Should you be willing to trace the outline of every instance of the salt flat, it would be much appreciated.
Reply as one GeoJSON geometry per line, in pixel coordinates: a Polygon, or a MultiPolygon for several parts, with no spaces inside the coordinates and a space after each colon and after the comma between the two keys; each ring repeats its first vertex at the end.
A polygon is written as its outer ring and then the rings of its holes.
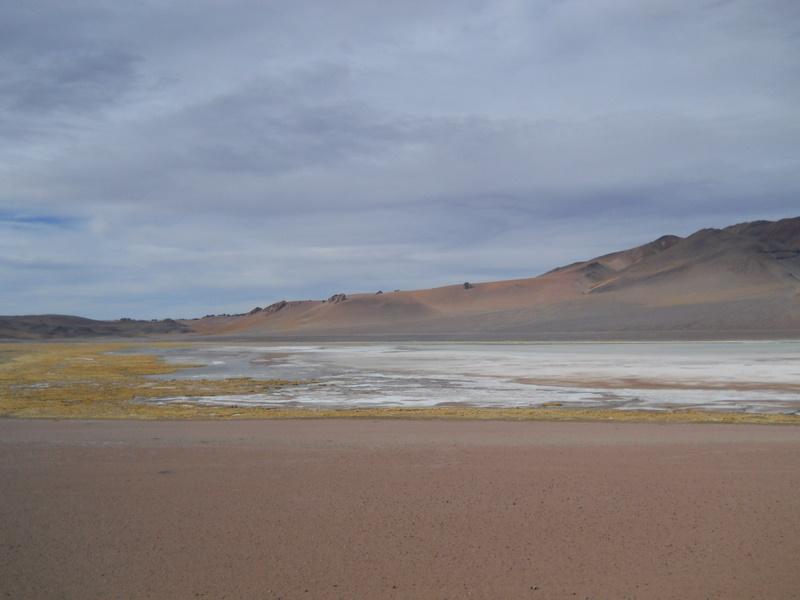
{"type": "Polygon", "coordinates": [[[550,343],[428,343],[256,344],[195,345],[184,348],[156,350],[169,361],[204,365],[169,376],[188,378],[222,378],[242,376],[266,379],[304,380],[308,383],[259,394],[167,399],[158,402],[195,402],[215,405],[329,407],[423,407],[455,405],[482,407],[524,407],[555,403],[566,406],[646,410],[686,408],[796,414],[800,411],[800,341],[734,341],[722,342],[550,343]]]}

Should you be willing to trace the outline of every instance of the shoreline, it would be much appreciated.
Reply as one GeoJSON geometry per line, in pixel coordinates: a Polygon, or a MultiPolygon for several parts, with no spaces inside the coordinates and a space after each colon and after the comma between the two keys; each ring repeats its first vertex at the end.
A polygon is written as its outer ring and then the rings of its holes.
{"type": "Polygon", "coordinates": [[[27,413],[15,414],[0,414],[0,420],[18,421],[31,420],[51,421],[212,422],[257,421],[271,422],[278,421],[340,420],[419,421],[494,421],[498,422],[648,424],[745,425],[800,426],[800,414],[753,413],[729,411],[701,411],[681,410],[673,411],[564,408],[560,409],[538,408],[382,408],[374,409],[250,408],[187,404],[173,405],[144,405],[151,410],[117,415],[81,413],[60,415],[27,413]]]}
{"type": "Polygon", "coordinates": [[[298,344],[362,344],[401,343],[424,344],[600,344],[693,343],[800,342],[800,330],[784,332],[772,330],[754,331],[722,332],[717,335],[686,330],[678,333],[695,334],[706,334],[706,337],[693,335],[679,336],[675,331],[663,332],[665,335],[647,335],[656,332],[645,332],[642,337],[615,335],[605,337],[599,333],[595,336],[576,336],[566,333],[561,337],[555,332],[549,337],[513,337],[499,338],[495,337],[411,336],[368,336],[326,335],[312,336],[252,335],[248,336],[191,334],[126,336],[110,336],[50,338],[0,338],[0,345],[31,344],[149,344],[166,345],[234,343],[239,344],[298,344]]]}

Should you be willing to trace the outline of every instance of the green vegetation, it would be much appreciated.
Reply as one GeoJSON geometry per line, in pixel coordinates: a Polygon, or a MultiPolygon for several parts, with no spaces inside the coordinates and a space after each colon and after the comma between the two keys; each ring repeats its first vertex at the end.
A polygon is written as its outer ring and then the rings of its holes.
{"type": "Polygon", "coordinates": [[[123,349],[164,347],[170,344],[134,344],[60,343],[46,344],[10,343],[0,345],[0,417],[32,418],[183,419],[229,418],[238,419],[357,418],[444,419],[574,421],[800,424],[800,415],[738,413],[686,410],[664,411],[625,411],[606,409],[566,408],[553,403],[536,408],[509,408],[505,409],[461,407],[340,409],[224,407],[203,406],[189,403],[160,405],[145,400],[169,397],[267,393],[282,386],[295,385],[301,382],[244,378],[211,380],[149,379],[146,375],[169,374],[193,365],[170,365],[155,355],[140,353],[114,353],[123,349]]]}

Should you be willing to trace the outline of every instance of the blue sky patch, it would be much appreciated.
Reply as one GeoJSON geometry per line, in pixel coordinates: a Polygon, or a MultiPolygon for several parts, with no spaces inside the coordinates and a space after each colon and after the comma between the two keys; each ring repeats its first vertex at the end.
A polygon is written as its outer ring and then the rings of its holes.
{"type": "Polygon", "coordinates": [[[62,228],[74,228],[81,221],[73,217],[68,217],[61,215],[49,215],[43,214],[37,215],[13,213],[0,212],[0,224],[21,225],[38,225],[62,228]]]}

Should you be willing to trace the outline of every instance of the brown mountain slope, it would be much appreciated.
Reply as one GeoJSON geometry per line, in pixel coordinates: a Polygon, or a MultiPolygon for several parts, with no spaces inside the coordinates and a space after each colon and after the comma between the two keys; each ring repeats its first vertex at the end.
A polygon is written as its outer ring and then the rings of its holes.
{"type": "Polygon", "coordinates": [[[673,337],[720,337],[744,335],[800,336],[800,217],[773,222],[763,221],[739,224],[723,229],[704,229],[686,238],[666,236],[647,244],[563,267],[533,278],[380,294],[356,294],[324,300],[283,303],[278,310],[266,310],[239,317],[212,318],[191,322],[194,331],[208,335],[287,337],[363,337],[535,338],[673,337]]]}
{"type": "Polygon", "coordinates": [[[537,277],[514,280],[454,285],[431,289],[373,294],[338,294],[325,301],[283,301],[244,315],[220,316],[181,321],[98,321],[65,316],[0,317],[0,338],[24,339],[190,333],[202,336],[277,339],[374,339],[378,338],[455,339],[629,339],[759,337],[800,337],[800,217],[773,222],[759,221],[718,229],[705,229],[687,237],[665,236],[645,245],[561,267],[537,277]]]}

